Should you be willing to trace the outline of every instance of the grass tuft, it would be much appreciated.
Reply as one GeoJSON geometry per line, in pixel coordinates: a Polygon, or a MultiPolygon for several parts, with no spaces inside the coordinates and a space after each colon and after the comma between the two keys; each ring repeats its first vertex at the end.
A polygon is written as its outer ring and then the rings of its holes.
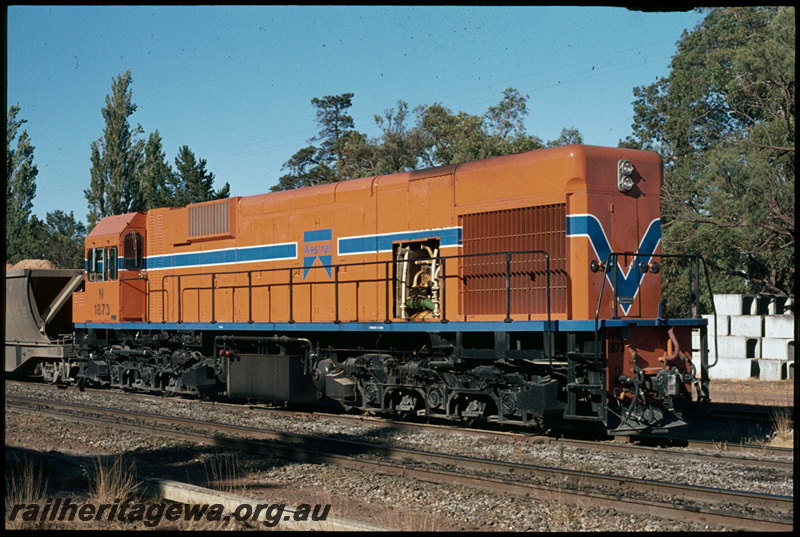
{"type": "Polygon", "coordinates": [[[130,464],[126,465],[122,456],[115,456],[110,462],[99,459],[95,465],[93,474],[90,478],[89,489],[89,501],[97,504],[112,503],[116,500],[122,500],[132,498],[137,492],[141,483],[137,481],[135,461],[131,460],[130,464]]]}
{"type": "MultiPolygon", "coordinates": [[[[7,516],[14,505],[22,504],[27,505],[33,504],[44,505],[47,492],[47,481],[43,476],[43,470],[34,466],[33,462],[26,458],[20,465],[8,465],[6,476],[6,486],[5,507],[7,516]]],[[[19,515],[13,520],[6,519],[6,529],[48,529],[51,525],[47,522],[38,520],[26,521],[19,515]]]]}
{"type": "Polygon", "coordinates": [[[792,447],[794,444],[793,421],[790,412],[788,408],[779,408],[773,413],[772,420],[773,432],[768,445],[775,447],[792,447]]]}
{"type": "Polygon", "coordinates": [[[239,461],[236,453],[217,453],[212,455],[209,463],[203,462],[206,473],[206,482],[208,487],[222,492],[242,494],[246,493],[246,487],[238,486],[239,478],[239,461]]]}
{"type": "Polygon", "coordinates": [[[548,526],[547,531],[572,531],[581,529],[582,521],[588,513],[588,508],[580,505],[572,505],[564,501],[562,497],[561,491],[557,491],[548,498],[543,500],[540,504],[539,518],[548,522],[548,526]]]}

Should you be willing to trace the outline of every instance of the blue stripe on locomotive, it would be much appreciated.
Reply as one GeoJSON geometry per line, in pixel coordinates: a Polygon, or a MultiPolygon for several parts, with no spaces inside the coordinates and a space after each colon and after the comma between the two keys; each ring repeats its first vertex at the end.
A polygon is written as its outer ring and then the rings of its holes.
{"type": "Polygon", "coordinates": [[[426,230],[398,232],[394,233],[338,238],[338,255],[364,254],[371,253],[391,252],[394,242],[423,239],[433,237],[438,237],[440,241],[440,247],[455,246],[460,246],[462,242],[462,227],[457,227],[426,230]]]}
{"type": "Polygon", "coordinates": [[[146,257],[145,262],[145,269],[150,270],[170,268],[184,268],[249,262],[297,259],[297,243],[285,243],[283,244],[265,245],[261,246],[223,249],[210,251],[190,252],[146,257]]]}
{"type": "MultiPolygon", "coordinates": [[[[150,270],[197,267],[247,262],[270,261],[298,259],[298,243],[285,243],[250,247],[232,248],[209,251],[189,252],[145,257],[144,268],[150,270]]],[[[460,227],[390,233],[338,238],[338,255],[390,252],[394,242],[439,237],[441,247],[461,245],[462,231],[460,227]]],[[[304,231],[304,242],[314,242],[332,240],[332,229],[304,231]]]]}

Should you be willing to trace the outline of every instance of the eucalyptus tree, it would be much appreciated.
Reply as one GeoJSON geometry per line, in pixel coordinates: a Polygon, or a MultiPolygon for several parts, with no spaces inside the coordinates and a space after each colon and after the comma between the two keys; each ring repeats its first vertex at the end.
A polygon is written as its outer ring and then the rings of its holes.
{"type": "MultiPolygon", "coordinates": [[[[662,224],[664,251],[673,253],[702,252],[712,268],[711,274],[716,292],[761,292],[792,294],[794,285],[795,113],[795,7],[747,7],[706,8],[706,17],[695,29],[682,35],[669,75],[650,85],[634,89],[634,135],[621,145],[652,149],[661,153],[665,163],[665,182],[662,197],[662,224]]],[[[679,299],[671,297],[672,290],[685,285],[686,272],[665,273],[665,294],[675,308],[679,299]]]]}

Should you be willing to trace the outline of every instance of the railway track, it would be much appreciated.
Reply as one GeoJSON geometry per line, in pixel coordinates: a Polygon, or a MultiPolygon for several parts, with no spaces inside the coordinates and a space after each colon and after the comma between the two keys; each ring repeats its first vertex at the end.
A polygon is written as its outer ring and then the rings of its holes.
{"type": "Polygon", "coordinates": [[[623,437],[613,440],[592,440],[514,431],[496,431],[484,428],[471,428],[393,420],[384,418],[315,412],[307,413],[285,410],[276,410],[264,408],[263,411],[294,415],[306,415],[347,422],[366,421],[389,425],[399,429],[438,430],[457,430],[459,433],[504,440],[511,440],[536,444],[607,451],[611,453],[622,453],[669,458],[690,458],[695,461],[726,462],[752,467],[793,469],[793,449],[759,444],[730,443],[721,441],[715,441],[643,436],[623,437]],[[758,458],[772,455],[786,460],[758,458]]]}
{"type": "Polygon", "coordinates": [[[790,529],[792,525],[793,501],[791,497],[682,485],[625,477],[482,459],[394,447],[343,439],[299,434],[99,407],[6,395],[6,409],[110,427],[122,428],[259,454],[267,454],[293,460],[334,464],[347,468],[400,475],[430,482],[457,484],[516,495],[550,498],[556,490],[562,501],[575,504],[609,507],[625,512],[654,515],[679,520],[689,520],[738,529],[769,531],[790,529]]]}
{"type": "MultiPolygon", "coordinates": [[[[685,459],[689,456],[693,461],[724,462],[759,468],[772,468],[791,471],[794,465],[792,448],[777,447],[760,444],[747,444],[718,441],[696,440],[688,438],[673,438],[640,436],[634,437],[622,437],[616,440],[591,440],[533,433],[528,431],[512,430],[497,431],[490,427],[469,428],[446,424],[429,423],[418,421],[402,421],[379,417],[350,414],[292,410],[265,405],[245,405],[238,403],[214,402],[195,400],[194,404],[248,409],[271,415],[333,420],[349,423],[367,423],[387,425],[400,430],[439,431],[456,430],[462,434],[543,445],[606,451],[610,453],[625,453],[643,456],[685,459]]],[[[118,390],[113,392],[121,396],[150,401],[162,401],[164,396],[118,390]]],[[[97,389],[87,388],[86,392],[109,393],[109,389],[97,389]]],[[[38,384],[42,389],[59,390],[55,385],[38,384]]]]}

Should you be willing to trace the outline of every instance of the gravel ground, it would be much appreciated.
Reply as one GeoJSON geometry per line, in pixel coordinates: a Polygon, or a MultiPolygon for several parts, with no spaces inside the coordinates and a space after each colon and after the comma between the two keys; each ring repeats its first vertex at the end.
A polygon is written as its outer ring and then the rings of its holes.
{"type": "MultiPolygon", "coordinates": [[[[410,479],[349,471],[330,466],[294,463],[244,455],[224,455],[214,448],[121,431],[79,425],[6,411],[6,444],[46,451],[54,450],[87,458],[124,454],[135,458],[139,476],[147,473],[208,487],[209,476],[220,472],[223,465],[235,484],[235,492],[260,501],[296,503],[331,504],[331,515],[354,519],[388,527],[413,530],[620,531],[702,531],[722,528],[620,513],[608,508],[572,507],[560,502],[556,491],[551,501],[543,501],[492,494],[464,487],[427,484],[410,479]]],[[[543,465],[684,483],[787,495],[792,495],[792,478],[776,471],[752,470],[742,466],[722,463],[695,463],[688,453],[686,460],[628,455],[610,457],[606,452],[477,437],[454,431],[410,431],[367,422],[345,423],[318,417],[277,416],[259,409],[227,405],[202,405],[180,399],[120,397],[119,393],[80,392],[76,390],[55,390],[41,386],[6,382],[7,395],[46,396],[59,401],[89,401],[99,405],[301,433],[374,440],[392,445],[543,465]]]]}

